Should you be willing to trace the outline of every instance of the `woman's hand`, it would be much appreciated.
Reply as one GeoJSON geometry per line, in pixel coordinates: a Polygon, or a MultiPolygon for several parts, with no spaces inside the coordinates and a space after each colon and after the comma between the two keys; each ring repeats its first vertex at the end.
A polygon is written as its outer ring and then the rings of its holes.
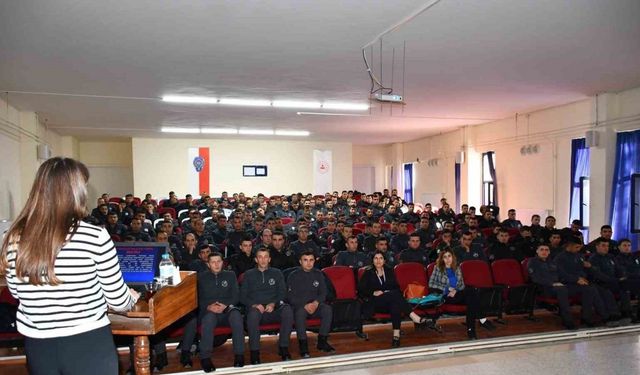
{"type": "Polygon", "coordinates": [[[378,291],[374,291],[373,294],[374,297],[381,296],[383,293],[384,295],[384,292],[380,290],[376,290],[378,291]]]}
{"type": "Polygon", "coordinates": [[[449,290],[448,297],[449,297],[453,298],[455,295],[457,291],[453,288],[449,288],[449,290]]]}

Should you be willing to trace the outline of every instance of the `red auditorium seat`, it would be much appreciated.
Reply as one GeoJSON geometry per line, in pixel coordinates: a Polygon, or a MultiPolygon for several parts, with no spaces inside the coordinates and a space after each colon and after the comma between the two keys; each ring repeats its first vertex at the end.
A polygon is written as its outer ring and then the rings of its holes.
{"type": "Polygon", "coordinates": [[[510,314],[519,313],[528,313],[532,317],[535,299],[535,287],[527,283],[524,278],[521,265],[516,259],[503,259],[494,261],[491,265],[491,268],[495,284],[504,286],[503,297],[504,308],[505,312],[510,314]]]}
{"type": "Polygon", "coordinates": [[[281,217],[282,224],[285,225],[291,224],[294,221],[293,218],[289,217],[283,217],[282,219],[281,217]]]}
{"type": "Polygon", "coordinates": [[[466,287],[472,287],[477,288],[480,294],[480,299],[483,304],[484,309],[487,315],[496,315],[501,321],[502,317],[502,287],[494,284],[489,264],[480,260],[469,260],[464,262],[460,265],[466,287]]]}
{"type": "MultiPolygon", "coordinates": [[[[402,263],[395,266],[394,270],[400,290],[404,292],[409,284],[413,283],[425,286],[425,295],[429,293],[428,288],[427,270],[421,263],[408,262],[410,263],[402,263]]],[[[428,316],[435,322],[440,315],[438,311],[437,307],[432,307],[428,308],[418,308],[413,311],[422,316],[428,316]]]]}
{"type": "Polygon", "coordinates": [[[358,229],[362,231],[364,231],[366,227],[366,223],[355,223],[353,226],[354,229],[358,229]]]}

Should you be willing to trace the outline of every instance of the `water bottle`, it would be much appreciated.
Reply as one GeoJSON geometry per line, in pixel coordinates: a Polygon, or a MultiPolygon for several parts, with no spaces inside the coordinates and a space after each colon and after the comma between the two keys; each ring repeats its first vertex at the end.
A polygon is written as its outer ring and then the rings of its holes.
{"type": "Polygon", "coordinates": [[[174,266],[170,258],[168,253],[164,253],[160,262],[159,265],[160,280],[162,285],[172,285],[172,282],[174,270],[174,266]]]}

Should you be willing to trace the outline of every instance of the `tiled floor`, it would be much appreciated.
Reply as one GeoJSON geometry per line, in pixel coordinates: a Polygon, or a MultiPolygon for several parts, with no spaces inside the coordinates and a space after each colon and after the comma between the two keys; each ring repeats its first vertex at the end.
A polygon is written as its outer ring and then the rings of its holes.
{"type": "Polygon", "coordinates": [[[325,372],[325,374],[356,375],[424,374],[469,375],[496,374],[538,375],[571,374],[588,375],[592,374],[623,375],[640,374],[640,334],[622,334],[617,336],[567,343],[530,346],[521,349],[474,354],[448,355],[432,359],[399,363],[362,369],[356,369],[325,372]]]}

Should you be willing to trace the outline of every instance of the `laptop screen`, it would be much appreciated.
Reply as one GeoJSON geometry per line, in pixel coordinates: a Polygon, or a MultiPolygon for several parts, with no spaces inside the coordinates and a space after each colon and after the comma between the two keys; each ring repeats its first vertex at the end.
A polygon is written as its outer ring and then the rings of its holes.
{"type": "Polygon", "coordinates": [[[159,264],[161,259],[161,255],[168,250],[168,243],[134,242],[132,243],[116,243],[116,249],[119,262],[124,281],[128,285],[138,285],[152,282],[154,278],[159,275],[159,264]]]}

